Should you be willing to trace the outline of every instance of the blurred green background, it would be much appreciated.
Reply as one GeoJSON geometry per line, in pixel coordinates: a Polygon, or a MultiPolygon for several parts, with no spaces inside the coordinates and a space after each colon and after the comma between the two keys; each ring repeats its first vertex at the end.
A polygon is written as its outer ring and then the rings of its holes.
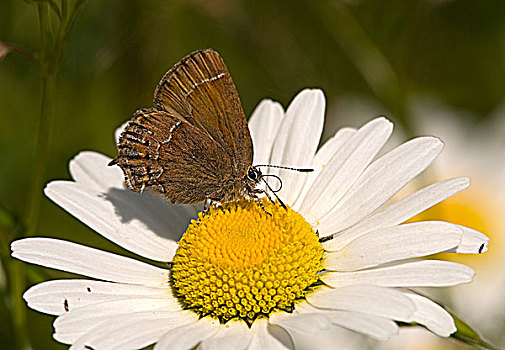
{"type": "MultiPolygon", "coordinates": [[[[50,140],[48,159],[39,183],[68,178],[67,163],[80,150],[95,150],[112,157],[116,154],[113,131],[138,108],[151,106],[154,88],[167,69],[191,51],[211,47],[220,52],[233,76],[247,116],[262,98],[272,98],[286,106],[298,91],[306,87],[322,87],[327,97],[326,137],[343,125],[360,126],[351,114],[338,113],[338,102],[351,95],[368,103],[369,119],[383,113],[394,121],[405,138],[424,132],[423,123],[412,113],[412,100],[422,94],[456,112],[452,123],[483,127],[497,121],[496,112],[505,100],[505,1],[444,0],[324,1],[234,1],[230,0],[150,1],[83,1],[64,43],[61,60],[57,60],[52,131],[43,130],[42,138],[50,140]]],[[[13,312],[22,295],[12,292],[25,290],[28,286],[45,279],[66,276],[61,273],[14,262],[9,256],[9,242],[24,235],[32,180],[38,174],[36,168],[38,121],[40,117],[43,68],[15,51],[0,59],[0,224],[2,259],[0,286],[3,297],[0,306],[0,343],[4,349],[17,347],[14,321],[24,328],[34,349],[57,349],[66,348],[51,339],[53,318],[32,311],[25,307],[26,319],[13,317],[13,312]]],[[[21,46],[39,58],[52,49],[44,46],[38,14],[43,6],[54,26],[58,23],[54,10],[42,1],[0,0],[0,42],[21,46]]],[[[114,251],[122,252],[43,197],[37,226],[30,227],[35,235],[62,238],[114,251]]],[[[502,341],[503,336],[491,331],[484,335],[494,343],[502,341]]],[[[58,8],[62,0],[52,0],[58,8]]]]}

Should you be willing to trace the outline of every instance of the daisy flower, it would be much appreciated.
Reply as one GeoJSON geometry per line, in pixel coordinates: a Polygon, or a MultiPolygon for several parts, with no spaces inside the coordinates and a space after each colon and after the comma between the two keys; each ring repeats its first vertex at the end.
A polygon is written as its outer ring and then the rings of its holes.
{"type": "Polygon", "coordinates": [[[249,125],[255,149],[254,162],[315,168],[314,173],[302,174],[274,168],[270,173],[280,177],[284,185],[279,194],[289,208],[263,199],[264,211],[256,201],[241,200],[213,208],[204,217],[199,211],[203,206],[173,205],[150,193],[136,194],[125,188],[121,169],[107,166],[111,158],[92,152],[82,152],[69,164],[73,181],[52,181],[44,191],[49,198],[101,235],[127,250],[153,262],[149,263],[65,241],[47,238],[26,238],[12,243],[12,255],[20,260],[89,277],[47,281],[31,287],[24,295],[28,306],[38,311],[56,316],[54,339],[78,349],[142,348],[151,345],[156,349],[266,349],[321,348],[345,346],[349,330],[383,340],[398,332],[397,321],[417,323],[445,338],[456,330],[452,317],[439,305],[411,290],[415,287],[441,287],[471,282],[474,273],[470,268],[453,262],[417,259],[437,252],[478,253],[486,252],[488,239],[483,235],[465,227],[440,221],[403,223],[411,217],[469,186],[468,178],[449,179],[428,186],[393,203],[389,200],[434,160],[443,148],[442,141],[433,137],[421,137],[408,141],[382,156],[376,156],[392,132],[393,124],[384,118],[377,118],[358,129],[342,128],[318,150],[324,120],[325,100],[321,90],[304,90],[297,95],[285,112],[279,104],[268,100],[262,101],[251,116],[249,125]]]}

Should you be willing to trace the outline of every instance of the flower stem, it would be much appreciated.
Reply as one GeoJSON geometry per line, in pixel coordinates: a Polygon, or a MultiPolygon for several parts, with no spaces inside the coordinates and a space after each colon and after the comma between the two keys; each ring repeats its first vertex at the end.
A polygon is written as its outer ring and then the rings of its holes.
{"type": "Polygon", "coordinates": [[[22,297],[21,297],[26,285],[26,279],[25,268],[22,263],[11,259],[7,267],[7,275],[8,273],[10,283],[9,287],[9,295],[11,311],[11,324],[17,349],[31,349],[30,342],[29,342],[26,318],[26,309],[22,297]]]}
{"type": "MultiPolygon", "coordinates": [[[[37,231],[39,221],[40,207],[46,170],[51,147],[51,139],[54,120],[54,115],[56,80],[57,71],[62,57],[65,39],[75,21],[78,8],[82,5],[83,0],[70,1],[66,0],[61,0],[60,4],[54,1],[38,1],[37,8],[40,28],[41,40],[39,55],[37,60],[41,73],[42,83],[40,112],[37,125],[33,166],[24,223],[26,228],[24,236],[33,236],[37,231]]],[[[28,336],[26,320],[26,308],[21,296],[26,287],[26,272],[24,267],[20,262],[11,260],[8,267],[8,271],[10,283],[9,293],[12,318],[11,322],[18,349],[31,349],[28,336]]]]}
{"type": "MultiPolygon", "coordinates": [[[[41,103],[35,139],[34,168],[33,168],[25,219],[26,231],[24,236],[33,236],[37,230],[42,196],[42,189],[46,167],[50,149],[51,133],[54,117],[54,100],[56,76],[56,69],[51,68],[51,50],[54,45],[52,41],[52,35],[48,4],[41,2],[38,5],[38,12],[41,35],[41,56],[39,61],[42,78],[41,103]]],[[[26,287],[26,274],[24,266],[19,261],[11,261],[8,268],[10,280],[10,300],[12,311],[12,326],[18,349],[31,349],[27,332],[26,311],[21,295],[26,287]]]]}
{"type": "Polygon", "coordinates": [[[51,142],[52,127],[54,119],[54,99],[56,76],[55,72],[42,77],[42,86],[41,107],[35,141],[36,146],[34,164],[34,170],[32,174],[32,178],[26,220],[27,231],[25,236],[32,236],[37,230],[40,208],[40,204],[42,196],[42,189],[47,161],[48,161],[51,142]]]}

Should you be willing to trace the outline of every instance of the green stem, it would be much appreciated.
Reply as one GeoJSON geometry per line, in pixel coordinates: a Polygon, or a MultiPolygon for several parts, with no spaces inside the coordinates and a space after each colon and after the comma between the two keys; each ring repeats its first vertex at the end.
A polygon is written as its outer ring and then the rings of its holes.
{"type": "Polygon", "coordinates": [[[22,298],[25,289],[26,283],[25,267],[22,262],[11,259],[7,265],[10,285],[9,295],[11,311],[11,322],[16,343],[16,348],[22,350],[31,348],[28,336],[28,332],[26,318],[26,307],[22,298]]]}
{"type": "MultiPolygon", "coordinates": [[[[35,139],[34,165],[28,197],[25,220],[25,236],[33,236],[37,231],[46,170],[50,152],[52,131],[54,120],[54,107],[57,71],[63,54],[64,42],[76,19],[78,9],[83,4],[84,0],[75,0],[70,7],[68,0],[61,0],[61,7],[54,1],[47,2],[39,1],[37,6],[41,37],[40,54],[36,61],[39,65],[42,77],[41,102],[40,112],[35,139]],[[55,16],[51,17],[50,8],[57,14],[56,23],[55,16]]],[[[25,267],[21,262],[10,259],[7,267],[9,282],[9,295],[12,319],[12,330],[15,336],[17,349],[31,349],[28,335],[26,309],[21,296],[25,289],[27,277],[25,267]]],[[[22,50],[20,54],[26,54],[22,50]]]]}
{"type": "Polygon", "coordinates": [[[78,0],[69,11],[67,0],[63,0],[61,7],[61,15],[56,33],[54,36],[51,30],[51,24],[49,18],[48,5],[44,3],[38,3],[38,9],[41,33],[42,49],[41,65],[42,75],[42,87],[41,108],[35,141],[36,148],[34,162],[35,166],[33,171],[27,211],[26,222],[27,231],[25,236],[31,236],[36,232],[38,224],[44,177],[51,146],[52,127],[54,120],[54,100],[56,84],[56,78],[58,67],[62,57],[64,44],[66,37],[75,21],[78,9],[82,4],[83,0],[78,0]]]}
{"type": "Polygon", "coordinates": [[[52,29],[49,16],[49,9],[47,4],[43,2],[39,2],[37,5],[39,24],[41,39],[40,51],[42,55],[40,59],[41,68],[42,72],[46,70],[45,63],[47,59],[47,55],[50,50],[52,39],[52,29]]]}
{"type": "Polygon", "coordinates": [[[42,49],[41,62],[42,80],[41,104],[40,114],[36,131],[35,142],[34,168],[32,175],[31,184],[26,217],[26,225],[27,229],[26,236],[33,236],[37,229],[39,218],[40,208],[40,204],[42,196],[42,188],[44,180],[44,176],[50,148],[51,131],[54,117],[54,98],[56,75],[56,70],[51,60],[53,49],[56,45],[52,43],[51,23],[49,21],[48,5],[43,3],[38,3],[38,10],[41,35],[42,49]]]}
{"type": "MultiPolygon", "coordinates": [[[[52,126],[54,119],[54,99],[57,68],[61,55],[63,43],[58,42],[64,40],[64,35],[53,38],[48,6],[44,3],[38,3],[38,9],[39,20],[41,35],[41,48],[40,67],[42,75],[41,108],[36,132],[35,141],[34,167],[31,180],[25,220],[26,229],[25,236],[33,236],[37,230],[39,219],[42,190],[45,178],[45,174],[51,143],[52,126]]],[[[19,261],[11,261],[9,265],[10,295],[13,333],[15,334],[18,349],[29,349],[30,345],[27,331],[26,308],[21,296],[26,287],[26,274],[24,266],[19,261]]],[[[59,31],[61,31],[61,21],[59,31]]]]}
{"type": "Polygon", "coordinates": [[[27,229],[26,236],[33,236],[37,229],[39,218],[40,208],[40,204],[42,197],[42,189],[44,182],[44,176],[49,155],[51,141],[52,127],[54,119],[54,101],[56,77],[56,72],[44,75],[42,79],[42,86],[41,109],[35,141],[36,146],[34,163],[35,165],[32,177],[28,206],[26,224],[27,229]]]}

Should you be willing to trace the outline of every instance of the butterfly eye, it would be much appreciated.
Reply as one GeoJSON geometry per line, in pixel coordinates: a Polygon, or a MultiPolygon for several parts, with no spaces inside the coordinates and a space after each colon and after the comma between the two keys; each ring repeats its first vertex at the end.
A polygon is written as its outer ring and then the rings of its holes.
{"type": "Polygon", "coordinates": [[[254,181],[257,181],[259,176],[259,172],[255,169],[252,167],[248,169],[247,178],[254,181]]]}

